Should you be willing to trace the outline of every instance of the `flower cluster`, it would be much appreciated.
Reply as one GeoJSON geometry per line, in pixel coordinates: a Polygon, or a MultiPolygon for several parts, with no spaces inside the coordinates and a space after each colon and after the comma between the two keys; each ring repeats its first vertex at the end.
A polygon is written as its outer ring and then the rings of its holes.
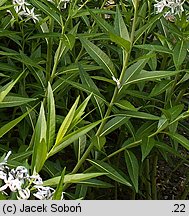
{"type": "MultiPolygon", "coordinates": [[[[14,0],[12,1],[14,6],[15,11],[19,17],[21,19],[25,18],[24,19],[26,22],[31,19],[35,23],[40,20],[37,18],[40,16],[37,14],[35,14],[34,10],[35,10],[33,6],[24,0],[14,0]]],[[[8,12],[12,13],[9,11],[8,11],[8,12]]]]}
{"type": "Polygon", "coordinates": [[[14,169],[10,169],[7,165],[7,161],[9,156],[10,156],[11,152],[9,152],[0,164],[0,178],[1,184],[0,191],[4,193],[5,195],[9,195],[9,192],[13,192],[16,193],[17,199],[22,199],[26,200],[30,198],[31,196],[32,195],[38,199],[43,200],[47,200],[52,199],[53,195],[55,191],[54,189],[50,187],[46,187],[42,185],[43,183],[42,179],[39,174],[37,174],[30,176],[28,170],[28,169],[23,166],[19,166],[14,169]]]}
{"type": "Polygon", "coordinates": [[[164,9],[165,8],[169,10],[164,14],[164,17],[168,17],[170,16],[174,17],[175,15],[179,15],[184,11],[183,6],[183,5],[185,1],[186,0],[160,0],[162,1],[155,0],[156,2],[156,4],[154,4],[155,9],[156,13],[161,13],[164,9]]]}

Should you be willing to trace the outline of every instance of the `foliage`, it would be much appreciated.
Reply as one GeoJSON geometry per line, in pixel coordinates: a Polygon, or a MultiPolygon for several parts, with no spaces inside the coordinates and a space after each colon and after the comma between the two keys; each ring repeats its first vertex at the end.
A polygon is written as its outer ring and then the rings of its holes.
{"type": "MultiPolygon", "coordinates": [[[[189,41],[188,2],[184,2],[180,7],[183,11],[173,14],[167,13],[167,9],[154,13],[154,0],[123,0],[111,1],[101,0],[69,1],[28,0],[28,5],[17,6],[17,1],[3,0],[0,4],[0,101],[0,150],[1,154],[12,151],[7,163],[14,168],[25,165],[29,170],[31,175],[38,173],[45,179],[43,186],[49,186],[54,188],[55,192],[53,199],[61,199],[61,193],[65,192],[65,199],[164,199],[157,185],[157,168],[163,161],[170,166],[175,163],[175,169],[188,163],[187,153],[189,149],[188,124],[189,111],[188,106],[188,84],[189,76],[188,53],[189,41]],[[110,197],[105,195],[107,190],[110,197]]],[[[177,198],[186,198],[188,194],[188,186],[177,198]]],[[[186,177],[185,185],[189,184],[186,177]]]]}

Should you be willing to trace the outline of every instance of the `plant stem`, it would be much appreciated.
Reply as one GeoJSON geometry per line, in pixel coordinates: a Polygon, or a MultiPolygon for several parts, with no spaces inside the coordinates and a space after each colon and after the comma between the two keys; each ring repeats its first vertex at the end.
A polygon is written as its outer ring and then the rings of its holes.
{"type": "MultiPolygon", "coordinates": [[[[53,42],[53,38],[49,38],[47,41],[47,55],[46,70],[46,81],[48,82],[50,78],[50,74],[52,63],[52,54],[53,42]]],[[[49,21],[50,22],[49,27],[49,31],[50,33],[53,32],[54,26],[54,21],[51,17],[49,21]]]]}
{"type": "MultiPolygon", "coordinates": [[[[100,136],[109,116],[112,110],[114,104],[118,95],[119,91],[118,87],[116,85],[112,98],[105,115],[101,124],[96,133],[96,136],[100,136]]],[[[132,44],[134,40],[135,29],[137,16],[137,10],[136,8],[134,15],[133,23],[132,27],[131,36],[131,48],[129,52],[128,52],[126,56],[125,61],[123,64],[123,67],[120,76],[119,80],[121,84],[124,74],[129,62],[129,59],[132,47],[132,44]]],[[[75,174],[80,168],[85,161],[89,155],[92,149],[93,149],[94,144],[92,141],[91,143],[83,155],[81,159],[80,159],[71,173],[71,174],[75,174]]],[[[64,187],[65,190],[68,186],[68,184],[65,184],[64,187]]]]}

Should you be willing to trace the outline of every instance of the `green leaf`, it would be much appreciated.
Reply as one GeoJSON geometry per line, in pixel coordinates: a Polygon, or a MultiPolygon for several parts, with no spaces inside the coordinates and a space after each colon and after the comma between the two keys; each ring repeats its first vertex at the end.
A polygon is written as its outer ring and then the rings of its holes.
{"type": "Polygon", "coordinates": [[[119,114],[119,116],[123,116],[137,118],[143,119],[154,120],[159,120],[160,118],[160,117],[147,113],[136,111],[125,111],[125,113],[123,114],[119,114]]]}
{"type": "Polygon", "coordinates": [[[55,103],[52,89],[50,83],[48,83],[48,87],[47,100],[47,109],[48,113],[47,118],[47,146],[48,152],[52,146],[54,142],[55,132],[55,123],[56,119],[55,112],[55,103]]]}
{"type": "Polygon", "coordinates": [[[31,109],[25,113],[21,116],[11,121],[0,128],[0,138],[13,128],[15,126],[29,114],[33,109],[31,109]]]}
{"type": "Polygon", "coordinates": [[[88,40],[83,38],[84,37],[80,37],[80,42],[81,40],[82,44],[86,50],[89,55],[102,67],[109,77],[110,76],[115,76],[116,78],[116,71],[113,63],[109,57],[99,48],[88,40]]]}
{"type": "Polygon", "coordinates": [[[75,114],[72,122],[70,127],[72,128],[73,127],[79,122],[80,122],[81,118],[83,115],[88,103],[91,98],[91,94],[92,95],[91,93],[82,103],[77,109],[75,112],[75,114]]]}
{"type": "Polygon", "coordinates": [[[142,140],[141,146],[142,156],[142,163],[146,157],[147,157],[154,146],[155,140],[152,138],[147,137],[143,137],[142,140]]]}
{"type": "Polygon", "coordinates": [[[71,50],[73,49],[75,42],[75,36],[71,34],[64,34],[63,36],[62,34],[62,39],[66,46],[71,50]]]}
{"type": "Polygon", "coordinates": [[[90,180],[85,180],[78,183],[78,184],[82,184],[90,187],[105,188],[115,187],[113,185],[103,181],[96,179],[88,179],[90,180]]]}
{"type": "Polygon", "coordinates": [[[167,135],[168,135],[174,140],[179,143],[185,148],[188,150],[189,150],[189,140],[185,137],[184,136],[177,133],[171,134],[172,133],[167,133],[167,135]]]}
{"type": "MultiPolygon", "coordinates": [[[[79,72],[81,80],[83,84],[91,89],[95,89],[96,93],[97,91],[100,96],[101,94],[101,97],[103,97],[100,92],[98,88],[93,81],[87,72],[86,73],[84,69],[83,69],[81,65],[79,65],[80,72],[79,70],[79,72]]],[[[102,118],[103,116],[103,115],[105,108],[103,100],[102,100],[98,97],[94,95],[93,95],[91,99],[94,106],[95,107],[97,106],[99,110],[99,112],[101,116],[102,118]]]]}
{"type": "Polygon", "coordinates": [[[166,47],[165,46],[157,45],[150,44],[147,44],[143,45],[134,45],[134,47],[144,50],[154,51],[160,53],[172,54],[172,51],[166,47]]]}
{"type": "Polygon", "coordinates": [[[117,182],[121,183],[130,187],[131,187],[131,184],[119,173],[110,165],[107,163],[97,160],[89,160],[88,158],[88,161],[98,169],[104,172],[106,172],[108,177],[116,181],[117,182]]]}
{"type": "Polygon", "coordinates": [[[41,106],[39,116],[36,124],[35,129],[33,136],[33,145],[34,143],[33,151],[31,168],[33,173],[39,173],[39,172],[42,168],[45,162],[47,155],[47,150],[46,135],[47,127],[46,123],[45,114],[43,103],[41,103],[41,106]]]}
{"type": "Polygon", "coordinates": [[[182,71],[148,71],[142,70],[140,74],[133,76],[129,81],[125,82],[125,85],[134,84],[132,83],[137,83],[145,81],[149,81],[150,80],[152,81],[163,78],[173,76],[181,72],[182,71]]]}
{"type": "Polygon", "coordinates": [[[74,86],[74,87],[79,89],[89,94],[91,94],[91,93],[96,97],[100,99],[107,105],[108,105],[107,101],[106,100],[102,94],[98,94],[100,93],[95,89],[89,87],[85,85],[83,85],[79,83],[75,82],[65,79],[61,78],[62,80],[71,85],[74,86]]]}
{"type": "Polygon", "coordinates": [[[179,68],[182,64],[186,57],[187,53],[187,45],[185,41],[183,40],[179,40],[176,44],[176,45],[173,51],[173,58],[176,69],[178,70],[179,68]]]}
{"type": "Polygon", "coordinates": [[[147,58],[148,59],[143,59],[138,61],[132,65],[128,68],[126,70],[123,77],[122,83],[126,83],[130,81],[131,79],[132,81],[132,78],[139,74],[141,71],[145,66],[149,59],[147,58]]]}
{"type": "MultiPolygon", "coordinates": [[[[88,173],[82,174],[84,173],[80,173],[78,174],[68,174],[64,176],[64,184],[67,183],[65,184],[70,183],[68,184],[73,183],[79,183],[79,182],[94,178],[95,178],[99,176],[105,175],[107,173],[88,173]]],[[[61,176],[57,176],[59,177],[55,177],[51,179],[49,179],[45,181],[44,180],[43,186],[51,186],[56,185],[60,182],[61,176]]]]}
{"type": "Polygon", "coordinates": [[[55,154],[72,143],[80,137],[87,133],[101,122],[101,120],[96,122],[95,122],[80,128],[77,130],[67,135],[62,139],[61,143],[58,144],[53,146],[48,155],[48,157],[49,157],[55,154]]]}
{"type": "Polygon", "coordinates": [[[130,51],[131,43],[123,38],[119,36],[115,35],[117,34],[109,33],[110,37],[110,39],[111,41],[116,43],[116,44],[120,46],[127,52],[129,52],[130,51]]]}
{"type": "Polygon", "coordinates": [[[107,22],[106,21],[106,20],[99,16],[98,17],[95,13],[94,14],[92,10],[89,10],[90,13],[93,19],[94,19],[98,26],[99,25],[102,29],[103,30],[106,32],[111,33],[109,32],[114,33],[114,31],[113,26],[112,26],[107,22]]]}
{"type": "Polygon", "coordinates": [[[14,80],[13,80],[4,86],[0,88],[0,102],[2,102],[7,94],[8,94],[20,78],[23,74],[25,72],[23,72],[14,80]]]}
{"type": "Polygon", "coordinates": [[[145,33],[149,31],[148,30],[152,27],[152,24],[153,26],[155,22],[159,20],[162,15],[162,13],[161,13],[157,15],[152,18],[152,19],[147,22],[147,24],[146,24],[140,28],[135,32],[135,39],[134,43],[136,43],[136,41],[138,41],[141,36],[145,33]]]}
{"type": "Polygon", "coordinates": [[[59,129],[56,139],[55,146],[59,145],[62,142],[63,138],[67,131],[74,117],[75,113],[79,100],[80,96],[79,98],[79,95],[75,102],[66,116],[59,129]]]}
{"type": "Polygon", "coordinates": [[[62,172],[60,180],[55,191],[53,195],[53,200],[61,200],[62,196],[63,188],[64,180],[66,168],[64,168],[64,170],[62,172]]]}
{"type": "Polygon", "coordinates": [[[56,10],[51,10],[53,9],[49,7],[44,4],[38,0],[31,0],[32,4],[41,10],[47,15],[53,18],[53,20],[54,20],[60,25],[61,25],[61,21],[60,16],[54,11],[56,10]]]}
{"type": "Polygon", "coordinates": [[[137,107],[136,109],[129,101],[125,100],[120,100],[119,102],[115,103],[116,106],[124,110],[126,110],[137,111],[137,107]]]}
{"type": "Polygon", "coordinates": [[[26,98],[15,96],[6,96],[2,102],[0,102],[0,108],[11,107],[19,106],[24,104],[29,103],[38,99],[33,98],[26,98]]]}
{"type": "Polygon", "coordinates": [[[130,41],[130,38],[128,30],[122,16],[118,5],[116,5],[116,12],[114,25],[115,27],[115,31],[118,35],[119,36],[124,39],[128,41],[130,41]]]}
{"type": "Polygon", "coordinates": [[[162,80],[156,84],[152,90],[150,94],[150,97],[153,97],[159,95],[168,89],[171,85],[172,83],[173,85],[174,80],[170,81],[171,80],[162,80]]]}
{"type": "Polygon", "coordinates": [[[125,160],[128,171],[130,177],[136,192],[137,194],[138,192],[138,185],[139,169],[138,161],[137,159],[133,152],[128,150],[125,150],[125,160]]]}
{"type": "Polygon", "coordinates": [[[106,140],[105,136],[94,136],[92,139],[91,143],[93,143],[96,148],[100,151],[102,149],[106,142],[106,140]]]}
{"type": "Polygon", "coordinates": [[[104,136],[105,136],[115,130],[128,121],[128,117],[126,116],[116,116],[106,123],[103,129],[103,130],[100,135],[101,137],[104,136]]]}

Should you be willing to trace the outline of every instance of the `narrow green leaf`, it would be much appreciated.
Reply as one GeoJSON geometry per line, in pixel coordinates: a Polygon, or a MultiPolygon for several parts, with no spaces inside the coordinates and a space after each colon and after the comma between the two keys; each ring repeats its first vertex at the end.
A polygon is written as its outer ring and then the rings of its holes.
{"type": "MultiPolygon", "coordinates": [[[[80,71],[79,72],[82,83],[87,86],[91,89],[95,89],[96,93],[97,91],[100,96],[101,94],[98,88],[89,75],[82,67],[80,64],[79,67],[80,71]]],[[[103,100],[102,100],[94,95],[93,94],[91,99],[94,106],[95,108],[97,105],[100,114],[101,116],[102,117],[103,117],[104,109],[105,111],[105,106],[103,100]]]]}
{"type": "Polygon", "coordinates": [[[122,16],[118,5],[117,4],[116,8],[115,23],[114,21],[115,30],[119,37],[120,36],[122,38],[123,38],[128,41],[130,41],[130,38],[128,30],[122,16]]]}
{"type": "Polygon", "coordinates": [[[63,149],[72,143],[80,137],[86,134],[87,133],[101,122],[101,120],[96,122],[95,122],[80,128],[77,130],[67,135],[62,139],[61,143],[58,144],[53,146],[48,155],[48,157],[49,157],[55,154],[63,149]]]}
{"type": "Polygon", "coordinates": [[[92,17],[101,28],[103,30],[106,32],[111,33],[109,32],[114,33],[113,25],[112,27],[106,20],[99,16],[98,16],[94,13],[93,12],[93,11],[89,9],[89,11],[92,17]]]}
{"type": "Polygon", "coordinates": [[[15,126],[29,114],[33,109],[30,109],[29,111],[25,113],[21,116],[17,118],[6,124],[0,128],[0,138],[13,128],[15,126]]]}
{"type": "Polygon", "coordinates": [[[143,137],[142,140],[141,146],[142,156],[142,163],[146,157],[147,157],[154,146],[155,140],[152,138],[147,137],[143,137]]]}
{"type": "Polygon", "coordinates": [[[138,61],[132,65],[128,68],[126,70],[123,77],[122,83],[126,83],[130,81],[134,76],[138,75],[145,66],[149,59],[147,58],[148,59],[143,59],[138,61]]]}
{"type": "Polygon", "coordinates": [[[144,33],[148,31],[157,20],[159,20],[162,15],[162,13],[161,13],[157,15],[147,22],[147,24],[146,24],[140,28],[135,32],[135,40],[134,42],[135,44],[137,40],[138,42],[138,40],[144,33]]]}
{"type": "Polygon", "coordinates": [[[79,100],[79,95],[75,102],[66,116],[59,129],[56,139],[55,146],[60,144],[62,142],[63,138],[67,131],[74,117],[75,113],[79,100]]]}
{"type": "Polygon", "coordinates": [[[81,40],[82,44],[86,50],[89,55],[102,67],[109,77],[110,76],[115,76],[116,78],[116,71],[113,63],[109,57],[99,48],[94,44],[89,41],[90,40],[85,39],[82,37],[80,37],[80,42],[81,40]]]}
{"type": "MultiPolygon", "coordinates": [[[[68,174],[64,176],[64,184],[67,183],[79,183],[79,182],[94,178],[98,177],[99,176],[105,175],[106,173],[81,173],[77,174],[68,174]]],[[[55,177],[51,179],[49,179],[45,181],[44,180],[43,186],[51,186],[56,185],[60,182],[61,176],[57,176],[59,177],[55,177]]]]}
{"type": "Polygon", "coordinates": [[[133,76],[129,81],[125,82],[126,85],[130,84],[137,83],[145,81],[149,81],[150,80],[152,81],[163,78],[173,76],[181,72],[182,71],[148,71],[142,70],[140,74],[133,76]]]}
{"type": "Polygon", "coordinates": [[[136,192],[137,194],[138,192],[138,185],[139,169],[138,161],[137,159],[133,152],[128,150],[125,150],[125,160],[128,171],[130,177],[136,192]]]}
{"type": "Polygon", "coordinates": [[[2,102],[0,102],[0,108],[10,107],[19,106],[24,104],[29,103],[38,99],[33,98],[26,98],[14,96],[6,96],[2,102]]]}
{"type": "Polygon", "coordinates": [[[41,10],[47,15],[53,18],[53,20],[55,20],[60,26],[61,24],[61,20],[59,15],[51,8],[45,5],[45,4],[38,0],[31,0],[32,4],[41,10]]]}
{"type": "Polygon", "coordinates": [[[173,85],[174,80],[170,81],[171,80],[162,80],[156,84],[152,90],[150,94],[150,97],[153,97],[158,95],[162,93],[168,89],[171,85],[172,83],[173,85]]]}
{"type": "Polygon", "coordinates": [[[134,47],[144,50],[154,51],[160,53],[172,54],[172,51],[166,47],[165,46],[157,45],[150,44],[147,44],[143,45],[135,45],[134,47]]]}
{"type": "Polygon", "coordinates": [[[187,53],[187,45],[185,41],[183,40],[179,40],[176,44],[176,45],[173,51],[173,58],[176,69],[178,70],[179,68],[182,64],[186,57],[187,53]]]}
{"type": "Polygon", "coordinates": [[[160,118],[160,117],[147,113],[136,111],[125,111],[125,113],[123,114],[119,114],[120,117],[120,115],[123,116],[137,118],[143,119],[154,120],[159,120],[160,118]]]}
{"type": "Polygon", "coordinates": [[[41,103],[41,106],[39,115],[35,128],[33,136],[33,145],[34,143],[33,151],[31,168],[33,173],[39,173],[39,172],[42,168],[45,162],[47,155],[47,150],[46,135],[47,127],[46,123],[45,114],[43,103],[41,103]]]}
{"type": "Polygon", "coordinates": [[[25,72],[23,72],[14,80],[13,80],[4,86],[0,88],[0,102],[2,102],[7,94],[8,94],[20,78],[23,74],[25,72]]]}
{"type": "Polygon", "coordinates": [[[62,172],[60,180],[55,191],[53,195],[53,200],[61,200],[62,196],[63,188],[64,180],[66,168],[64,168],[64,170],[62,172]]]}
{"type": "Polygon", "coordinates": [[[185,137],[182,135],[177,133],[171,134],[172,133],[167,133],[171,138],[179,143],[185,148],[188,150],[189,150],[189,140],[185,137]]]}
{"type": "Polygon", "coordinates": [[[95,95],[96,97],[100,99],[107,105],[108,105],[107,101],[106,100],[102,94],[99,94],[98,90],[97,92],[96,89],[93,89],[85,85],[83,85],[79,83],[71,81],[70,80],[61,78],[61,80],[62,80],[71,85],[75,87],[76,88],[77,88],[89,94],[91,94],[91,93],[95,95]]]}
{"type": "Polygon", "coordinates": [[[55,132],[55,123],[56,119],[55,112],[55,103],[52,89],[50,83],[48,83],[48,87],[47,100],[47,109],[48,113],[47,118],[47,147],[49,151],[52,146],[54,142],[55,132]]]}
{"type": "Polygon", "coordinates": [[[100,151],[101,151],[106,142],[106,140],[105,136],[94,136],[92,139],[91,143],[93,143],[96,148],[100,151]]]}
{"type": "Polygon", "coordinates": [[[101,161],[95,160],[89,160],[88,158],[88,161],[98,169],[104,172],[106,172],[108,177],[116,181],[117,182],[121,183],[130,187],[131,187],[131,184],[119,173],[111,166],[107,163],[101,161]]]}
{"type": "Polygon", "coordinates": [[[119,102],[115,103],[116,106],[122,109],[126,110],[137,111],[137,107],[136,109],[129,101],[125,100],[120,100],[119,102]]]}
{"type": "Polygon", "coordinates": [[[115,130],[128,121],[128,117],[126,116],[117,116],[113,118],[106,123],[102,132],[100,135],[101,137],[104,136],[105,136],[115,130]]]}
{"type": "Polygon", "coordinates": [[[110,38],[111,41],[116,43],[116,44],[120,46],[127,52],[131,51],[130,50],[131,43],[123,38],[119,36],[115,35],[117,34],[110,33],[109,32],[110,38]]]}
{"type": "Polygon", "coordinates": [[[78,183],[78,184],[82,184],[90,187],[105,188],[109,188],[114,187],[113,185],[103,181],[96,179],[88,179],[90,180],[85,180],[78,183]]]}

